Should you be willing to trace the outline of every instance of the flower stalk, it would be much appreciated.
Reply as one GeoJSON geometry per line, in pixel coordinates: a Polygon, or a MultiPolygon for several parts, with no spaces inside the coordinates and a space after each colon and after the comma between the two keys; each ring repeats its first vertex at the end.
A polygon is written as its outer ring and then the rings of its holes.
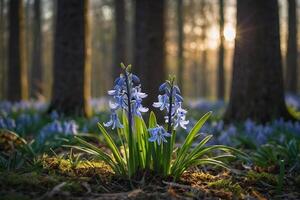
{"type": "MultiPolygon", "coordinates": [[[[129,146],[133,146],[133,136],[132,125],[133,119],[132,115],[131,98],[131,91],[127,69],[128,69],[128,65],[126,68],[122,63],[121,65],[124,71],[125,77],[126,86],[126,90],[128,110],[128,129],[129,135],[128,144],[129,146]]],[[[131,160],[129,160],[128,167],[130,172],[134,171],[134,162],[131,162],[131,160]]],[[[129,148],[129,157],[133,157],[134,155],[134,153],[133,148],[129,148]]],[[[129,176],[130,178],[132,174],[129,174],[129,176]]]]}

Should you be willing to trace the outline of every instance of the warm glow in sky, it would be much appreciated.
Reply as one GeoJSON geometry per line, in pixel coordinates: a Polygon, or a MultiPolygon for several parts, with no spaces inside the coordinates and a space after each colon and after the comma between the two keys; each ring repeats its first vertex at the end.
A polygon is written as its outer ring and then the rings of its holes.
{"type": "MultiPolygon", "coordinates": [[[[217,26],[212,26],[208,31],[208,41],[207,46],[208,44],[208,48],[213,49],[218,48],[220,36],[219,35],[219,27],[217,26]]],[[[225,41],[233,44],[235,39],[236,34],[235,27],[230,23],[229,23],[225,25],[224,29],[224,33],[225,41]]]]}
{"type": "Polygon", "coordinates": [[[223,32],[226,41],[230,42],[234,42],[234,41],[236,34],[235,28],[231,25],[233,24],[227,24],[224,29],[224,34],[223,32]]]}

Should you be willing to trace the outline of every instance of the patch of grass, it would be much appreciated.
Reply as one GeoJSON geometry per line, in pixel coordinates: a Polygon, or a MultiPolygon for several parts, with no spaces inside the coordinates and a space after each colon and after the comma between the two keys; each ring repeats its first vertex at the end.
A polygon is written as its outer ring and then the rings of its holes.
{"type": "Polygon", "coordinates": [[[77,176],[75,177],[82,176],[93,176],[98,175],[102,177],[106,177],[107,178],[114,174],[113,173],[110,167],[103,162],[101,161],[82,161],[78,163],[74,166],[72,162],[68,159],[66,159],[58,157],[44,157],[42,161],[44,169],[57,173],[57,172],[64,175],[73,176],[77,176]]]}
{"type": "Polygon", "coordinates": [[[241,196],[242,192],[243,194],[243,189],[241,187],[238,183],[234,183],[229,179],[222,179],[208,183],[208,186],[217,189],[223,189],[225,191],[229,191],[236,195],[237,196],[241,196]]]}
{"type": "Polygon", "coordinates": [[[264,172],[258,173],[254,171],[249,171],[246,176],[247,180],[255,184],[259,182],[263,182],[267,183],[271,185],[278,185],[278,181],[277,176],[269,173],[264,172]]]}

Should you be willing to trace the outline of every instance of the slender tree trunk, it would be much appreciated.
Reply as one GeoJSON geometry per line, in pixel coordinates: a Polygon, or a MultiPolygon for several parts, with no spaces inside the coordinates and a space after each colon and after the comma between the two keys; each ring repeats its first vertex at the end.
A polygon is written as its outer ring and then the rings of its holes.
{"type": "Polygon", "coordinates": [[[23,0],[10,0],[9,3],[9,46],[8,67],[9,65],[8,74],[8,92],[7,96],[8,100],[13,101],[26,100],[28,97],[28,85],[26,59],[24,46],[25,42],[24,21],[24,15],[23,0]]]}
{"type": "Polygon", "coordinates": [[[217,87],[217,95],[218,99],[223,100],[225,96],[225,84],[224,65],[224,50],[225,52],[224,45],[224,4],[224,0],[219,0],[219,26],[220,26],[219,30],[220,40],[218,56],[218,60],[217,87]]]}
{"type": "Polygon", "coordinates": [[[30,75],[32,61],[31,57],[32,53],[32,35],[33,33],[32,28],[33,30],[32,23],[32,9],[31,0],[24,0],[25,8],[25,21],[24,26],[25,42],[24,46],[25,45],[26,59],[26,63],[28,76],[29,92],[29,98],[30,96],[30,83],[31,73],[30,75]]]}
{"type": "Polygon", "coordinates": [[[208,20],[206,16],[206,12],[208,7],[207,3],[205,0],[201,0],[200,5],[200,13],[202,20],[201,29],[202,29],[200,37],[201,43],[202,43],[204,47],[201,51],[201,57],[200,72],[198,73],[200,78],[201,78],[201,84],[199,88],[201,89],[200,91],[200,95],[203,97],[207,97],[207,79],[208,75],[207,70],[207,43],[206,45],[207,39],[207,33],[208,25],[208,20]]]}
{"type": "Polygon", "coordinates": [[[296,0],[288,0],[288,39],[287,44],[286,65],[286,88],[288,92],[297,93],[298,72],[297,71],[298,65],[297,54],[298,56],[297,37],[297,9],[296,0]]]}
{"type": "MultiPolygon", "coordinates": [[[[201,53],[201,62],[200,67],[201,65],[200,73],[196,73],[199,74],[201,74],[201,86],[200,84],[201,91],[200,95],[205,98],[206,97],[208,96],[207,85],[207,83],[208,79],[207,81],[208,74],[207,67],[207,53],[208,55],[207,49],[203,49],[201,53]]],[[[202,40],[205,42],[206,40],[207,39],[202,40]]]]}
{"type": "Polygon", "coordinates": [[[114,48],[113,69],[113,78],[118,77],[121,71],[120,63],[122,62],[126,64],[127,64],[126,44],[127,38],[127,27],[126,22],[125,5],[125,1],[123,0],[114,0],[115,14],[115,41],[114,48]]]}
{"type": "Polygon", "coordinates": [[[152,103],[157,100],[158,89],[160,84],[164,81],[166,77],[165,62],[165,29],[164,25],[165,13],[165,0],[147,0],[141,1],[136,1],[135,18],[135,49],[134,64],[133,68],[141,78],[142,83],[145,91],[148,93],[148,97],[146,98],[145,103],[151,110],[152,107],[152,103]]]}
{"type": "Polygon", "coordinates": [[[183,82],[184,64],[184,36],[183,27],[184,23],[183,4],[183,0],[177,0],[177,18],[178,44],[178,56],[177,54],[178,60],[178,84],[181,89],[182,91],[183,89],[183,82]]]}
{"type": "Polygon", "coordinates": [[[90,72],[91,68],[90,63],[90,50],[89,43],[90,39],[88,27],[88,0],[73,0],[63,1],[59,0],[57,3],[56,28],[54,44],[54,69],[53,73],[54,77],[54,81],[52,91],[52,97],[49,111],[55,110],[66,115],[80,115],[89,116],[91,112],[89,101],[90,101],[90,72]]]}
{"type": "Polygon", "coordinates": [[[235,44],[235,48],[233,72],[233,77],[231,89],[230,101],[225,116],[225,120],[241,121],[249,118],[259,122],[266,122],[276,118],[282,117],[289,120],[291,117],[288,112],[285,105],[284,98],[283,77],[281,61],[279,26],[278,1],[274,0],[263,1],[259,0],[244,0],[242,1],[237,1],[237,36],[235,44]]]}
{"type": "Polygon", "coordinates": [[[0,99],[4,99],[5,97],[5,81],[6,73],[5,58],[4,54],[5,50],[4,40],[5,30],[5,23],[4,10],[5,4],[4,0],[0,0],[0,71],[0,99]]]}
{"type": "Polygon", "coordinates": [[[42,51],[42,43],[41,21],[41,0],[34,0],[34,7],[33,12],[34,10],[33,23],[33,38],[32,59],[31,80],[31,97],[36,98],[37,98],[43,94],[43,82],[42,51]]]}

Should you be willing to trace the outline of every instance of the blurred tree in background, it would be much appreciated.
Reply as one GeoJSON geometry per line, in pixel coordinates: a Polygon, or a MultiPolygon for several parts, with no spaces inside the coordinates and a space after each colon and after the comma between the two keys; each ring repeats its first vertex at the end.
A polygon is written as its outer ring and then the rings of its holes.
{"type": "Polygon", "coordinates": [[[297,70],[298,66],[297,53],[298,55],[297,34],[297,9],[296,0],[288,0],[288,39],[287,44],[286,65],[286,87],[287,91],[295,93],[297,92],[297,83],[298,75],[297,70]]]}
{"type": "Polygon", "coordinates": [[[6,30],[5,32],[6,27],[5,14],[5,0],[0,0],[0,99],[5,99],[6,97],[6,53],[5,55],[6,49],[5,40],[5,36],[6,30]]]}
{"type": "Polygon", "coordinates": [[[126,64],[128,64],[127,53],[126,49],[127,45],[127,33],[126,18],[126,14],[125,1],[123,0],[114,0],[114,8],[115,8],[114,12],[115,16],[114,15],[115,23],[115,27],[114,46],[113,67],[113,77],[118,77],[121,71],[120,63],[122,62],[126,64]]]}
{"type": "Polygon", "coordinates": [[[9,40],[8,49],[9,47],[8,56],[8,81],[7,88],[8,86],[7,93],[8,91],[7,98],[8,100],[13,101],[26,100],[28,97],[28,86],[27,67],[25,49],[25,34],[24,25],[25,25],[23,1],[21,0],[9,0],[9,40]]]}
{"type": "MultiPolygon", "coordinates": [[[[198,100],[204,98],[211,100],[227,100],[232,79],[232,67],[236,27],[235,29],[237,0],[175,0],[153,1],[99,0],[90,0],[86,7],[90,8],[84,19],[91,22],[90,31],[91,47],[86,49],[91,55],[91,61],[80,55],[82,45],[86,47],[85,36],[77,39],[74,32],[81,33],[67,24],[79,23],[76,17],[66,17],[64,24],[59,27],[57,23],[59,15],[69,16],[69,9],[63,10],[64,14],[58,13],[61,1],[55,0],[0,0],[0,99],[10,99],[6,95],[19,95],[18,100],[26,98],[26,93],[30,92],[30,97],[48,100],[52,100],[52,105],[64,104],[63,98],[74,100],[70,97],[75,95],[79,99],[69,104],[70,108],[59,111],[67,113],[71,110],[79,114],[85,113],[83,103],[92,96],[94,98],[102,97],[106,95],[118,73],[120,61],[126,64],[133,64],[133,68],[141,77],[143,88],[149,95],[147,105],[151,108],[152,101],[156,101],[158,84],[166,78],[167,74],[177,74],[177,80],[183,91],[184,96],[192,100],[198,100]],[[23,7],[14,19],[10,19],[10,6],[12,2],[17,3],[23,7]],[[79,69],[79,65],[88,70],[83,63],[90,63],[91,77],[87,79],[83,69],[79,69]],[[16,40],[10,40],[10,36],[16,34],[25,39],[20,43],[16,40]],[[18,51],[10,51],[11,43],[20,44],[18,51]],[[59,39],[61,45],[57,45],[57,37],[68,37],[72,42],[66,39],[59,39]],[[83,86],[91,78],[91,88],[83,86]],[[15,32],[9,30],[16,30],[18,23],[24,27],[15,32]],[[20,68],[19,74],[8,72],[20,68]],[[20,88],[18,92],[12,92],[11,87],[20,88]],[[8,57],[12,54],[23,56],[15,56],[13,60],[8,57]],[[71,109],[72,105],[82,105],[75,109],[71,109]],[[14,20],[13,26],[9,26],[9,20],[14,20]],[[31,87],[26,89],[27,85],[27,76],[31,87]],[[16,67],[10,67],[12,63],[19,63],[16,67]],[[61,99],[60,103],[54,103],[54,99],[61,99]],[[20,13],[24,17],[18,18],[20,13]]],[[[299,93],[299,72],[298,68],[297,27],[297,0],[279,0],[279,8],[276,12],[280,14],[281,53],[283,57],[283,62],[286,92],[299,93]]],[[[257,55],[263,51],[267,51],[270,45],[276,45],[270,42],[259,49],[253,57],[273,59],[268,65],[279,62],[278,57],[278,47],[272,56],[257,55]]],[[[246,87],[255,88],[261,92],[265,90],[270,91],[269,83],[265,81],[250,82],[246,87]]],[[[245,25],[240,35],[248,37],[257,27],[257,23],[245,25]]],[[[246,71],[251,69],[256,74],[264,74],[263,67],[249,65],[246,71]]],[[[244,90],[242,85],[230,93],[241,93],[237,90],[244,90]]],[[[274,94],[268,91],[269,97],[263,102],[268,102],[274,94]]],[[[265,10],[269,12],[269,7],[260,8],[265,10]]],[[[269,26],[276,25],[271,20],[269,26]]],[[[250,101],[256,105],[252,100],[256,100],[253,96],[250,101]]],[[[235,61],[234,67],[240,62],[235,61]]],[[[254,15],[249,13],[249,19],[254,15]]],[[[83,25],[77,25],[78,29],[83,25]]],[[[252,37],[253,41],[258,39],[252,37]]],[[[269,18],[264,21],[274,19],[269,18]]]]}
{"type": "Polygon", "coordinates": [[[32,54],[31,77],[30,81],[31,97],[36,98],[36,99],[43,95],[43,70],[42,63],[43,65],[42,47],[43,41],[42,37],[43,37],[41,28],[41,0],[34,0],[33,11],[33,41],[32,54]]]}
{"type": "Polygon", "coordinates": [[[225,52],[224,43],[225,39],[224,34],[224,0],[219,0],[219,30],[220,40],[218,56],[218,63],[217,82],[217,95],[218,99],[224,100],[225,94],[225,82],[224,77],[225,79],[224,70],[224,50],[225,52]]]}
{"type": "Polygon", "coordinates": [[[259,1],[261,0],[244,0],[242,1],[237,1],[237,37],[235,47],[232,86],[229,104],[225,116],[226,120],[242,121],[249,118],[261,122],[265,122],[282,117],[289,120],[291,117],[288,112],[284,100],[283,75],[283,71],[281,63],[278,5],[277,0],[259,1]]]}
{"type": "Polygon", "coordinates": [[[178,86],[181,88],[183,88],[183,82],[184,64],[184,29],[184,15],[183,0],[177,0],[177,28],[178,34],[177,38],[178,42],[178,51],[177,49],[178,55],[178,67],[177,65],[178,70],[177,74],[178,80],[178,86]]]}
{"type": "Polygon", "coordinates": [[[134,69],[140,77],[142,81],[144,91],[147,91],[148,96],[145,100],[145,105],[152,109],[152,103],[157,101],[157,91],[161,83],[166,79],[165,56],[165,0],[146,0],[144,1],[135,1],[135,34],[134,41],[135,39],[134,56],[134,69]]]}
{"type": "Polygon", "coordinates": [[[90,69],[90,39],[88,25],[89,25],[88,18],[88,0],[70,0],[68,1],[57,1],[57,10],[55,26],[56,25],[54,43],[54,64],[53,73],[54,77],[51,102],[49,111],[55,110],[56,111],[68,115],[77,115],[90,116],[91,112],[89,103],[90,97],[90,69]]]}

